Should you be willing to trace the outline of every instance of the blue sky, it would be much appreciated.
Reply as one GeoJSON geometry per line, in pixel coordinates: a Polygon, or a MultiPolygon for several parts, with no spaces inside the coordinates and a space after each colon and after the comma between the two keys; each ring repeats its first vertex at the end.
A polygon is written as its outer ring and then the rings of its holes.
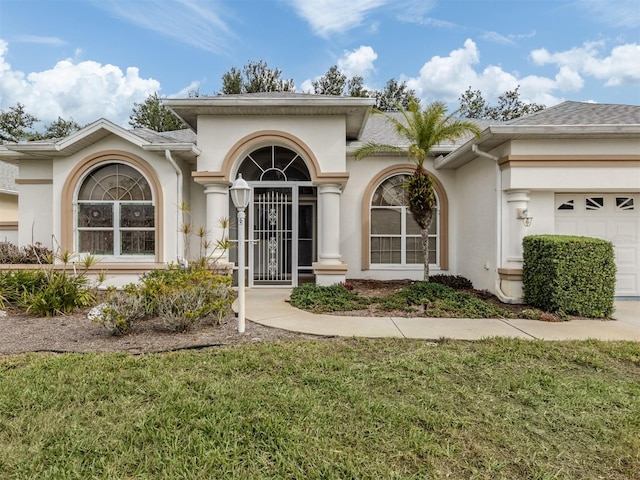
{"type": "Polygon", "coordinates": [[[205,96],[219,92],[222,75],[232,67],[241,67],[248,61],[265,60],[271,68],[280,68],[283,78],[294,80],[298,92],[308,91],[312,81],[336,64],[347,76],[362,75],[368,88],[381,89],[390,78],[407,81],[424,103],[440,100],[456,109],[459,97],[470,85],[493,104],[500,93],[519,86],[522,99],[551,106],[565,100],[640,105],[640,0],[70,0],[0,0],[0,108],[5,109],[19,102],[46,123],[60,116],[84,124],[103,117],[126,127],[134,102],[141,102],[153,91],[164,97],[183,97],[195,87],[205,96]]]}

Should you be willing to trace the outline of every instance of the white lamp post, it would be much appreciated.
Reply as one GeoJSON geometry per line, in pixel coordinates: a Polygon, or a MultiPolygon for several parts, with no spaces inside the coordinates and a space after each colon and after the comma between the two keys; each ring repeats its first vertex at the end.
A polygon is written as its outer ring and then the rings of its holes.
{"type": "Polygon", "coordinates": [[[238,178],[234,182],[230,190],[231,197],[234,205],[238,211],[237,213],[238,233],[238,295],[238,333],[244,333],[245,329],[245,237],[245,210],[249,203],[251,188],[242,177],[242,174],[238,174],[238,178]]]}

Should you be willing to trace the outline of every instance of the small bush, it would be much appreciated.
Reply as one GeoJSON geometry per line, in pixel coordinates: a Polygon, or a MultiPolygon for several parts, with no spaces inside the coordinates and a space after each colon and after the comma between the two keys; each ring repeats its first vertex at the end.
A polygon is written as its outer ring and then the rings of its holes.
{"type": "Polygon", "coordinates": [[[536,320],[540,320],[541,317],[543,312],[539,310],[535,309],[524,309],[518,314],[518,318],[523,319],[536,320]]]}
{"type": "Polygon", "coordinates": [[[546,311],[593,317],[609,317],[614,311],[615,278],[616,268],[612,243],[591,237],[562,236],[558,235],[537,235],[525,237],[523,241],[523,290],[526,303],[546,311]]]}
{"type": "Polygon", "coordinates": [[[53,263],[53,252],[49,249],[43,246],[40,242],[20,248],[8,242],[0,243],[0,264],[49,264],[53,263]]]}
{"type": "Polygon", "coordinates": [[[366,309],[372,300],[360,296],[341,285],[321,286],[311,283],[306,283],[293,289],[290,300],[291,304],[298,308],[311,311],[316,313],[320,313],[366,309]]]}
{"type": "Polygon", "coordinates": [[[473,289],[473,285],[470,280],[463,276],[457,275],[453,275],[437,274],[429,277],[429,282],[438,283],[452,288],[456,290],[464,290],[473,289]]]}
{"type": "Polygon", "coordinates": [[[115,335],[121,335],[129,332],[135,323],[146,318],[160,316],[166,328],[172,331],[187,331],[196,321],[211,316],[216,324],[220,324],[231,312],[233,297],[231,286],[231,277],[216,275],[205,268],[194,267],[185,270],[174,265],[165,270],[153,270],[142,275],[140,284],[130,284],[120,291],[110,291],[99,311],[94,312],[93,318],[100,322],[115,335]]]}
{"type": "Polygon", "coordinates": [[[72,312],[76,308],[85,308],[95,303],[96,299],[85,275],[70,275],[65,272],[45,271],[42,283],[38,289],[29,290],[23,289],[18,305],[26,309],[27,313],[32,313],[39,316],[53,316],[72,312]]]}
{"type": "Polygon", "coordinates": [[[110,289],[106,294],[105,301],[96,307],[89,313],[88,317],[94,321],[99,322],[113,334],[119,336],[128,333],[136,322],[145,318],[146,314],[146,303],[140,288],[134,284],[126,285],[123,290],[110,289]]]}

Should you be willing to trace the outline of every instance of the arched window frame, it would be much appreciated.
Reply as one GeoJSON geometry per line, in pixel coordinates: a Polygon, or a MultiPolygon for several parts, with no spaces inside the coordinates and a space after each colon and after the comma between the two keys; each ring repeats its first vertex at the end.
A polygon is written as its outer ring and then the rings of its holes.
{"type": "MultiPolygon", "coordinates": [[[[392,177],[399,175],[412,175],[414,167],[410,165],[396,165],[387,168],[380,172],[370,181],[363,195],[361,213],[362,222],[361,237],[362,241],[361,256],[362,270],[395,268],[408,269],[420,268],[422,264],[372,264],[371,259],[371,210],[374,193],[383,182],[392,177]]],[[[436,263],[431,265],[440,270],[448,270],[449,263],[448,246],[448,217],[449,213],[448,200],[444,187],[437,177],[429,172],[429,176],[432,180],[438,204],[438,215],[433,221],[438,221],[437,238],[436,263]]]]}
{"type": "Polygon", "coordinates": [[[142,172],[123,162],[104,162],[87,171],[78,185],[75,196],[76,213],[75,217],[75,226],[77,251],[88,252],[102,257],[125,258],[133,258],[138,257],[147,258],[155,256],[155,211],[151,186],[142,172]],[[109,181],[114,178],[119,182],[115,185],[109,185],[109,181]],[[125,180],[131,180],[131,185],[125,185],[125,180]],[[83,192],[85,185],[89,191],[83,192]]]}
{"type": "Polygon", "coordinates": [[[129,152],[117,150],[107,150],[92,155],[79,162],[68,175],[63,186],[61,196],[62,203],[61,214],[61,236],[60,247],[63,251],[79,252],[79,245],[77,239],[77,195],[80,187],[89,174],[97,168],[112,163],[122,163],[138,171],[145,178],[151,189],[152,201],[154,208],[154,240],[155,250],[154,254],[144,255],[104,256],[103,260],[117,262],[145,262],[152,261],[157,263],[163,261],[164,242],[163,233],[164,229],[163,214],[163,204],[162,189],[156,172],[145,160],[129,152]]]}

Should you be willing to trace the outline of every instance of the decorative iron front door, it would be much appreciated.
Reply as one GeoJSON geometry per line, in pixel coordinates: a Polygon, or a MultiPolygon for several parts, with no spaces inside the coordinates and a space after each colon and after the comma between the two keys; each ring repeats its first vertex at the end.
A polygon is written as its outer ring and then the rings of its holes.
{"type": "Polygon", "coordinates": [[[252,270],[249,276],[250,286],[271,285],[293,286],[297,283],[296,272],[298,249],[296,232],[298,219],[294,213],[297,209],[297,188],[277,186],[279,187],[254,187],[253,205],[250,211],[249,225],[252,230],[249,237],[254,240],[249,248],[249,264],[252,270]]]}

